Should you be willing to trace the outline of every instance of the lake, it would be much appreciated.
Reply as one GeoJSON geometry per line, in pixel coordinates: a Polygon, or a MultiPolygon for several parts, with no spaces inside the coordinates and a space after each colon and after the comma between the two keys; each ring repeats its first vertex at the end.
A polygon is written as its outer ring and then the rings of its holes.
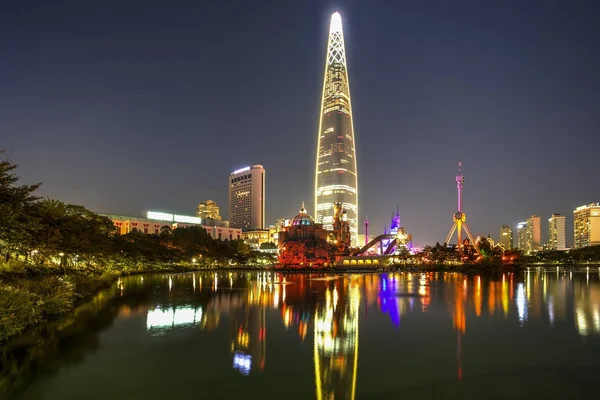
{"type": "Polygon", "coordinates": [[[0,368],[0,397],[11,399],[267,399],[487,399],[568,399],[600,398],[600,270],[596,267],[571,271],[562,268],[532,269],[519,273],[466,276],[459,273],[410,273],[323,275],[297,275],[272,272],[208,272],[144,275],[123,278],[69,315],[36,328],[3,347],[0,368]]]}

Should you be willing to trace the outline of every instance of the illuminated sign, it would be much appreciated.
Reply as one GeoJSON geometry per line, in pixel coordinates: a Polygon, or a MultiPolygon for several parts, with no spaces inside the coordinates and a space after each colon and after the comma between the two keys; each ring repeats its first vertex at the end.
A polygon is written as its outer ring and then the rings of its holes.
{"type": "Polygon", "coordinates": [[[232,173],[233,174],[237,174],[243,172],[248,171],[250,170],[250,166],[248,166],[237,170],[232,173]]]}
{"type": "Polygon", "coordinates": [[[173,218],[175,222],[189,223],[196,224],[201,224],[201,218],[197,217],[188,216],[180,215],[173,215],[173,218]]]}
{"type": "Polygon", "coordinates": [[[201,224],[201,218],[197,217],[180,215],[176,215],[167,213],[160,212],[148,211],[147,214],[147,218],[154,220],[185,223],[197,224],[201,224]]]}
{"type": "Polygon", "coordinates": [[[173,221],[173,215],[168,213],[149,211],[147,213],[147,218],[150,219],[164,221],[173,221]]]}

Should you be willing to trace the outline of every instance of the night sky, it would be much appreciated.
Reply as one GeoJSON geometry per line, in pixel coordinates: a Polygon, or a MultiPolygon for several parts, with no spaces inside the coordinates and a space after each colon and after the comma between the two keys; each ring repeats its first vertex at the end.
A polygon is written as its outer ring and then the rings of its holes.
{"type": "Polygon", "coordinates": [[[370,234],[379,232],[399,205],[403,222],[417,246],[444,240],[456,209],[455,168],[461,159],[466,177],[464,206],[472,233],[497,236],[501,224],[513,226],[535,212],[542,217],[542,240],[546,240],[550,213],[567,215],[567,244],[572,244],[572,208],[600,200],[598,173],[600,134],[600,4],[595,1],[409,1],[391,0],[317,1],[234,1],[14,0],[0,5],[0,147],[9,153],[24,183],[44,182],[39,194],[84,206],[94,211],[138,215],[149,208],[192,215],[198,202],[213,198],[227,218],[229,172],[250,164],[262,164],[267,170],[267,224],[296,214],[303,199],[313,215],[315,149],[329,19],[331,12],[340,11],[343,20],[353,109],[359,179],[359,219],[370,218],[370,234]]]}

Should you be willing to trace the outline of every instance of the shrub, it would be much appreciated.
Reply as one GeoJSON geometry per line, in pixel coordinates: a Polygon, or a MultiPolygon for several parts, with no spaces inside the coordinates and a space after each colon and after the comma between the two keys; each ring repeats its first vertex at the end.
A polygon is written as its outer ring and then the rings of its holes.
{"type": "Polygon", "coordinates": [[[41,318],[39,307],[36,303],[36,297],[26,290],[3,284],[0,281],[0,342],[9,337],[19,333],[29,326],[39,321],[41,318]]]}
{"type": "Polygon", "coordinates": [[[72,310],[75,300],[75,287],[69,280],[61,277],[52,276],[35,279],[18,281],[17,285],[31,293],[37,301],[40,313],[44,317],[48,317],[60,314],[72,310]]]}

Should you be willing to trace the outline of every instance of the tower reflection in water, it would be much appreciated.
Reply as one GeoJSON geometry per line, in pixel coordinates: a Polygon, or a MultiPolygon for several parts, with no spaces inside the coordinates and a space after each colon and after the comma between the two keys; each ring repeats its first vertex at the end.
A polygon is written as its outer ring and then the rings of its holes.
{"type": "Polygon", "coordinates": [[[347,398],[354,399],[356,387],[358,360],[359,330],[359,316],[360,294],[358,282],[351,279],[351,281],[344,281],[339,292],[336,285],[333,289],[327,288],[324,302],[317,304],[314,319],[314,354],[316,399],[336,399],[347,398]],[[343,297],[348,296],[347,302],[343,297]]]}

